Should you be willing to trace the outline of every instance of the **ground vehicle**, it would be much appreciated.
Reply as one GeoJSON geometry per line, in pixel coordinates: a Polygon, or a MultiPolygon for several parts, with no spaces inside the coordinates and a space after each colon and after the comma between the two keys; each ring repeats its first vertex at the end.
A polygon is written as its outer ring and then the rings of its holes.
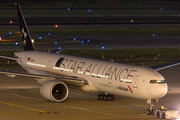
{"type": "Polygon", "coordinates": [[[162,119],[170,118],[174,119],[175,118],[179,118],[179,111],[172,110],[164,109],[158,109],[157,111],[156,109],[156,114],[158,118],[164,118],[162,119]]]}

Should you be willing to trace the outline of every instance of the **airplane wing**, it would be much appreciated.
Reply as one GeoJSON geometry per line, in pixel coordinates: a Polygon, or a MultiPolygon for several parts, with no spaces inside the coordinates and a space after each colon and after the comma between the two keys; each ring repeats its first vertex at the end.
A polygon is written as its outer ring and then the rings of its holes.
{"type": "Polygon", "coordinates": [[[180,61],[175,61],[177,62],[174,62],[163,64],[152,66],[149,67],[153,69],[156,71],[157,71],[168,68],[175,66],[180,64],[180,61]]]}
{"type": "Polygon", "coordinates": [[[1,75],[2,74],[5,74],[10,77],[21,76],[30,77],[40,79],[45,79],[50,80],[55,79],[59,81],[62,81],[68,85],[79,86],[81,86],[88,85],[88,81],[84,79],[72,76],[58,76],[60,75],[56,76],[56,75],[49,76],[36,74],[22,73],[17,72],[5,71],[0,70],[1,75]]]}

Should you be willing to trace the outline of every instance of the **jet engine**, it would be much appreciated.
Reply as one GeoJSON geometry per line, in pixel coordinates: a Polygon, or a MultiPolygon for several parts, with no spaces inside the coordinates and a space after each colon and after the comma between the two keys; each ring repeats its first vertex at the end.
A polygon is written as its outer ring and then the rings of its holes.
{"type": "Polygon", "coordinates": [[[50,80],[52,81],[48,81],[42,84],[40,88],[40,92],[43,97],[50,101],[55,102],[63,102],[68,96],[69,90],[66,84],[62,82],[54,80],[50,80]]]}

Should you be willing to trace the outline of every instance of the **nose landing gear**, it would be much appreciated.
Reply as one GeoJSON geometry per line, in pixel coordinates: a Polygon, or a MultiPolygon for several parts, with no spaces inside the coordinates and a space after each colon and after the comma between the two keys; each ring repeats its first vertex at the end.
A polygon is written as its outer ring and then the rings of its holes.
{"type": "Polygon", "coordinates": [[[147,104],[150,104],[149,109],[148,108],[146,112],[148,116],[149,115],[154,115],[155,114],[155,110],[153,108],[154,105],[152,104],[158,102],[158,99],[148,99],[147,102],[147,104]]]}
{"type": "Polygon", "coordinates": [[[148,110],[147,108],[146,114],[147,112],[147,115],[154,115],[155,112],[153,108],[153,105],[150,105],[148,110]]]}

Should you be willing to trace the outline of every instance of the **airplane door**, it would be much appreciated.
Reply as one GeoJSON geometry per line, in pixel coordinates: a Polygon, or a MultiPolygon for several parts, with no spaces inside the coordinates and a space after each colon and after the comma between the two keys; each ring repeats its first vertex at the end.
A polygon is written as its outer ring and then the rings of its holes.
{"type": "Polygon", "coordinates": [[[135,75],[133,79],[133,88],[138,88],[138,81],[140,76],[139,75],[135,75]]]}
{"type": "Polygon", "coordinates": [[[135,75],[133,79],[132,86],[134,94],[137,93],[138,93],[138,83],[140,76],[139,75],[135,75]]]}

